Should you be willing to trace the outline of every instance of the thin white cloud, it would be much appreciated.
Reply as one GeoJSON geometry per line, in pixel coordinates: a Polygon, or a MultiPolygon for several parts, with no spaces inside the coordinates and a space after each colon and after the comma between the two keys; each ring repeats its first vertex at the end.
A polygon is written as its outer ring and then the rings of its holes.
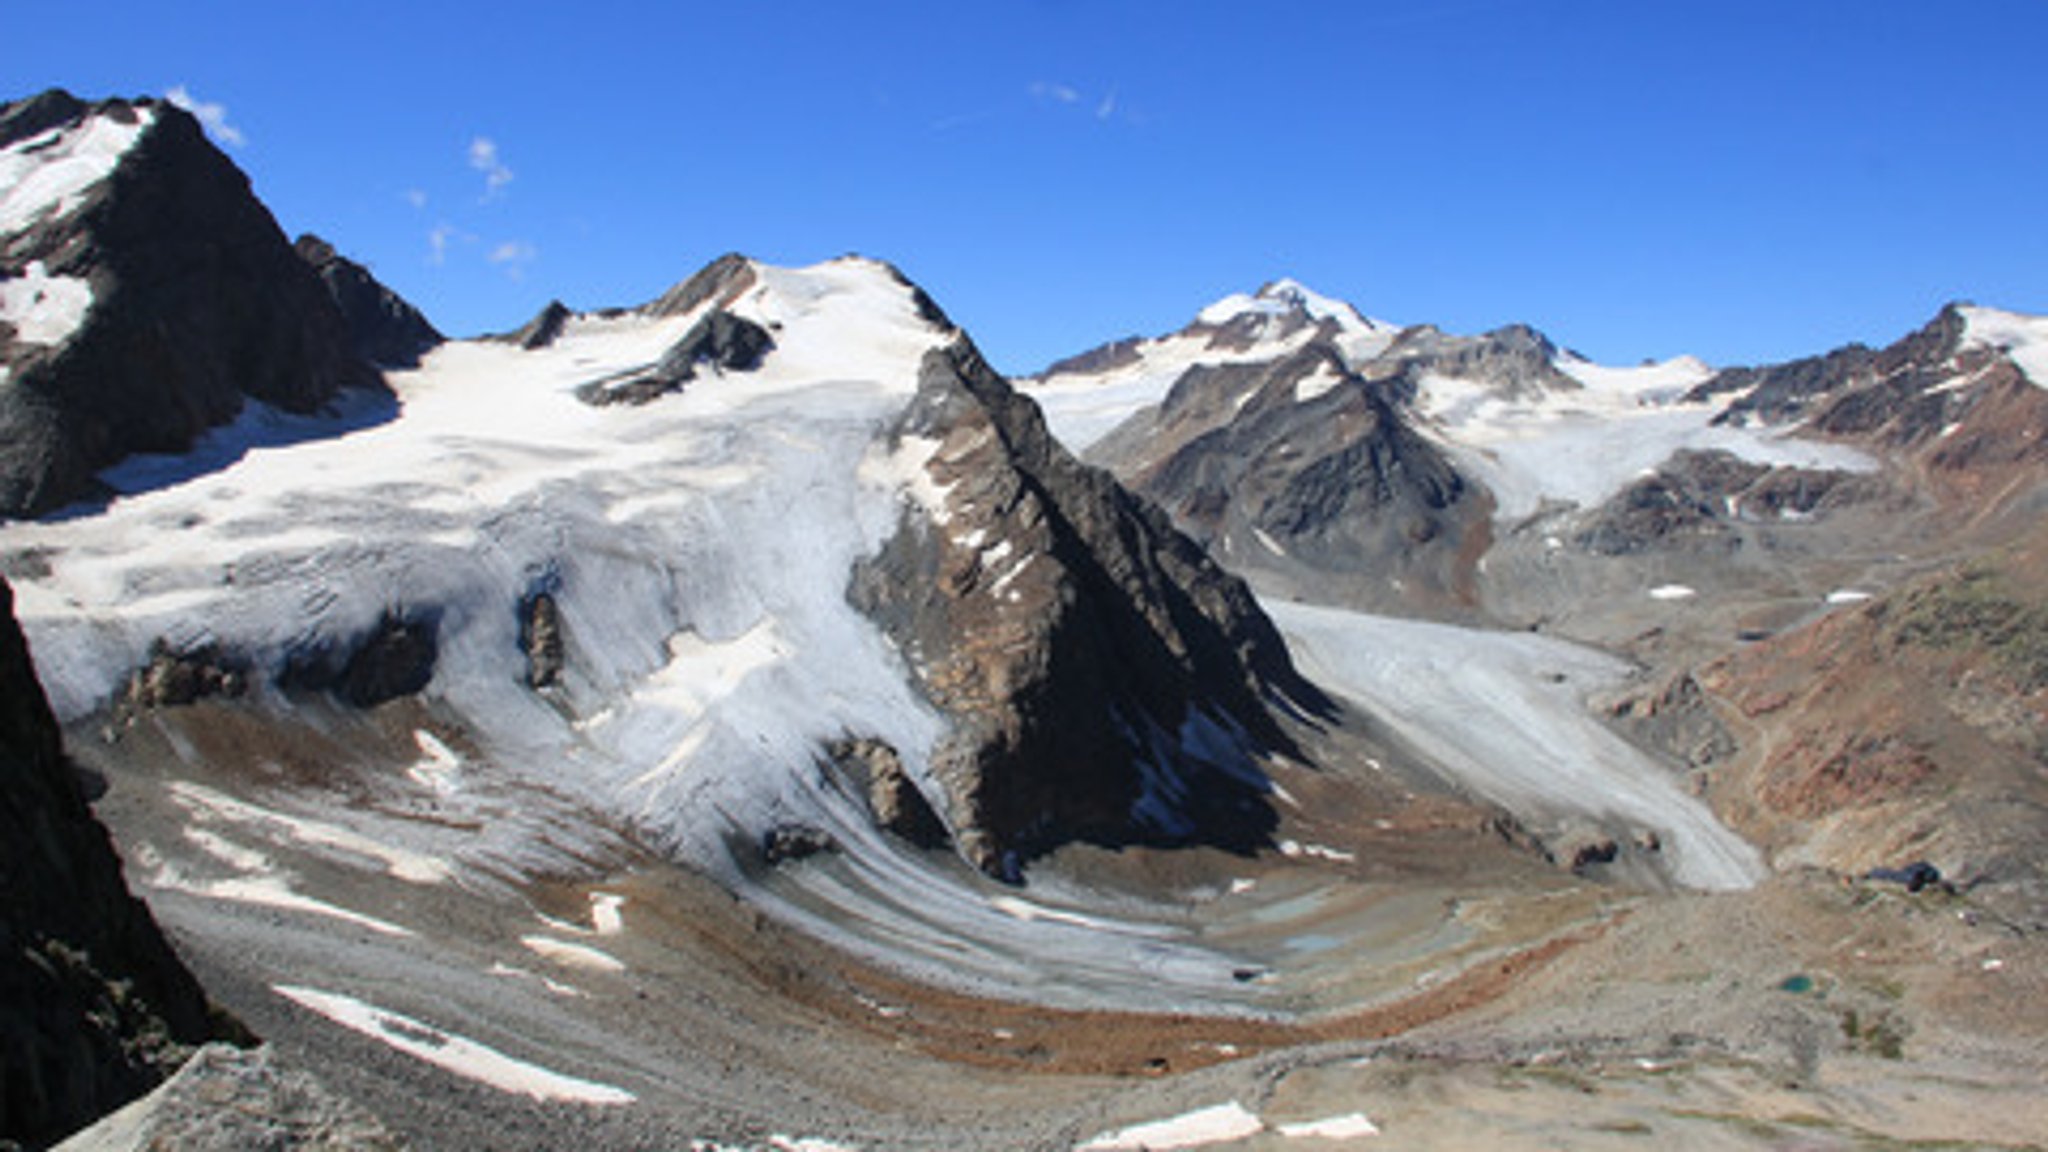
{"type": "Polygon", "coordinates": [[[169,89],[164,96],[168,102],[194,116],[217,141],[237,149],[246,145],[246,138],[242,131],[229,121],[227,108],[223,103],[199,101],[185,85],[180,84],[169,89]]]}
{"type": "Polygon", "coordinates": [[[515,280],[523,279],[525,267],[538,258],[537,248],[525,241],[506,241],[495,246],[487,255],[487,259],[493,264],[500,266],[509,277],[515,280]]]}
{"type": "Polygon", "coordinates": [[[1096,107],[1095,114],[1097,120],[1106,121],[1110,119],[1116,114],[1118,107],[1118,94],[1116,88],[1111,88],[1096,107]]]}
{"type": "Polygon", "coordinates": [[[514,173],[501,159],[496,141],[484,136],[476,136],[468,146],[468,162],[471,168],[484,174],[487,198],[497,195],[514,180],[514,173]]]}
{"type": "Polygon", "coordinates": [[[410,188],[403,193],[403,197],[415,210],[424,210],[429,202],[429,196],[425,190],[417,188],[410,188]]]}
{"type": "Polygon", "coordinates": [[[441,222],[428,232],[429,263],[436,266],[444,264],[451,246],[458,242],[473,242],[475,238],[447,222],[441,222]]]}
{"type": "Polygon", "coordinates": [[[1030,95],[1036,100],[1053,102],[1061,104],[1075,104],[1081,100],[1081,93],[1070,85],[1046,81],[1033,81],[1028,88],[1030,95]]]}

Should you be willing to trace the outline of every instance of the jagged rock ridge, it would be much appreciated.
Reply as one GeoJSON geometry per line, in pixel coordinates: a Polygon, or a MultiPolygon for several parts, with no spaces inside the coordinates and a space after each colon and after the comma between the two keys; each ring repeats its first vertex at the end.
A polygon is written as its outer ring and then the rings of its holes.
{"type": "Polygon", "coordinates": [[[424,354],[443,343],[445,338],[415,307],[377,280],[368,269],[339,253],[332,244],[311,233],[300,235],[293,248],[315,270],[348,323],[354,349],[372,363],[386,367],[416,367],[424,354]]]}

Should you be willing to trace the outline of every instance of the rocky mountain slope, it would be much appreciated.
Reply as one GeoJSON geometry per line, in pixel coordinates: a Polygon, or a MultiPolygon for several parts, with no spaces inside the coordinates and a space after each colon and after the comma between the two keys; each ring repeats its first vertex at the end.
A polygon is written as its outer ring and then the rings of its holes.
{"type": "Polygon", "coordinates": [[[82,778],[64,751],[59,729],[37,680],[29,650],[14,619],[12,591],[0,581],[0,1140],[39,1145],[54,1141],[151,1088],[217,1030],[208,1002],[141,902],[129,893],[108,835],[89,811],[82,778]]]}
{"type": "Polygon", "coordinates": [[[348,326],[333,300],[250,191],[247,178],[209,143],[191,115],[157,100],[82,102],[58,90],[0,107],[0,516],[32,515],[106,494],[95,474],[135,452],[183,453],[207,430],[233,420],[253,401],[290,413],[313,413],[348,391],[381,392],[379,376],[354,350],[348,326]]]}

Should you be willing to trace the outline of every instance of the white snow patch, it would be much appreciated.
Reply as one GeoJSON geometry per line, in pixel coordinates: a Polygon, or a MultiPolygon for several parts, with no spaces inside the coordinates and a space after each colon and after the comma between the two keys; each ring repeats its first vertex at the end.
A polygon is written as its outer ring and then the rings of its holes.
{"type": "Polygon", "coordinates": [[[406,770],[408,778],[437,795],[446,796],[453,794],[458,788],[457,778],[462,767],[462,758],[429,731],[414,730],[415,742],[424,758],[406,770]]]}
{"type": "Polygon", "coordinates": [[[598,936],[620,935],[624,927],[622,909],[626,902],[626,897],[612,893],[592,892],[589,896],[593,927],[598,936]]]}
{"type": "Polygon", "coordinates": [[[17,142],[0,151],[0,234],[16,234],[47,216],[62,216],[76,209],[92,188],[109,176],[119,161],[154,120],[154,109],[135,108],[133,122],[124,124],[108,115],[91,115],[75,126],[54,129],[17,142]]]}
{"type": "Polygon", "coordinates": [[[622,972],[627,968],[621,961],[597,948],[537,935],[521,936],[521,944],[537,955],[564,966],[604,972],[622,972]]]}
{"type": "Polygon", "coordinates": [[[631,1104],[637,1097],[623,1089],[588,1080],[571,1077],[511,1057],[478,1042],[348,996],[300,986],[273,985],[274,992],[334,1022],[441,1069],[511,1094],[525,1095],[540,1101],[596,1105],[631,1104]]]}
{"type": "Polygon", "coordinates": [[[1196,1148],[1249,1138],[1266,1130],[1263,1122],[1236,1100],[1163,1120],[1137,1125],[1100,1135],[1078,1146],[1077,1152],[1111,1152],[1115,1150],[1133,1150],[1137,1152],[1165,1152],[1169,1150],[1196,1148]]]}
{"type": "Polygon", "coordinates": [[[1281,840],[1277,846],[1283,856],[1296,859],[1307,858],[1321,859],[1339,863],[1356,861],[1356,853],[1316,844],[1306,844],[1290,838],[1281,840]]]}
{"type": "Polygon", "coordinates": [[[2048,317],[2031,316],[1982,307],[1965,307],[1960,309],[1965,321],[1963,345],[2004,349],[2030,381],[2040,387],[2048,388],[2048,317]]]}
{"type": "Polygon", "coordinates": [[[1651,599],[1661,601],[1677,601],[1691,599],[1697,595],[1696,589],[1682,584],[1664,584],[1651,589],[1648,594],[1651,599]]]}
{"type": "Polygon", "coordinates": [[[227,795],[210,788],[187,781],[174,781],[168,786],[173,800],[202,820],[213,819],[258,828],[274,839],[280,837],[309,847],[334,849],[346,857],[366,858],[378,862],[389,875],[411,883],[436,884],[449,880],[451,869],[447,861],[386,844],[337,825],[277,812],[227,795]]]}
{"type": "Polygon", "coordinates": [[[1830,605],[1843,605],[1867,601],[1873,598],[1875,594],[1871,592],[1852,588],[1843,588],[1831,592],[1825,597],[1825,602],[1830,605]]]}
{"type": "Polygon", "coordinates": [[[82,278],[50,275],[41,260],[28,262],[20,276],[0,278],[0,321],[13,326],[15,340],[22,343],[48,346],[63,343],[82,326],[94,299],[90,282],[82,278]]]}
{"type": "Polygon", "coordinates": [[[1285,549],[1267,533],[1261,529],[1254,527],[1252,531],[1255,538],[1265,549],[1277,556],[1283,557],[1287,555],[1285,549]]]}
{"type": "Polygon", "coordinates": [[[1305,403],[1321,397],[1343,383],[1345,377],[1331,364],[1326,361],[1318,364],[1315,371],[1295,382],[1293,396],[1295,404],[1305,403]]]}
{"type": "Polygon", "coordinates": [[[165,866],[146,882],[153,888],[233,903],[273,908],[332,919],[393,937],[410,937],[416,935],[411,930],[391,922],[343,908],[296,891],[285,877],[271,874],[247,875],[203,881],[190,878],[173,867],[165,866]]]}
{"type": "Polygon", "coordinates": [[[1281,1136],[1292,1139],[1312,1138],[1336,1140],[1361,1138],[1380,1134],[1380,1130],[1364,1113],[1354,1112],[1315,1121],[1281,1124],[1275,1129],[1281,1136]]]}

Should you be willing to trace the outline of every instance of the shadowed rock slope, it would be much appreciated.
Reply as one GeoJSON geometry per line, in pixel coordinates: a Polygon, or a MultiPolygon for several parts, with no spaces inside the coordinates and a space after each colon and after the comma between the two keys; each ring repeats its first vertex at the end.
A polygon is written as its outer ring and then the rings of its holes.
{"type": "Polygon", "coordinates": [[[146,908],[129,894],[109,838],[90,811],[34,672],[27,646],[13,616],[12,590],[0,582],[0,1142],[49,1143],[148,1090],[215,1031],[204,994],[166,942],[146,908]]]}

